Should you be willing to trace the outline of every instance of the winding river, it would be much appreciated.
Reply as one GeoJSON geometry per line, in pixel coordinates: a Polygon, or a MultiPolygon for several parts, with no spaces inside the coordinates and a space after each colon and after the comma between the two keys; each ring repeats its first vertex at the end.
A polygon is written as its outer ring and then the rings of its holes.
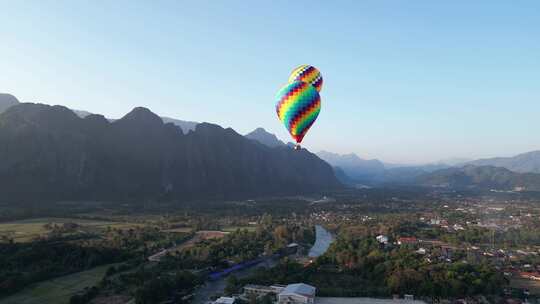
{"type": "MultiPolygon", "coordinates": [[[[210,296],[223,293],[226,283],[226,276],[213,281],[208,281],[202,286],[197,289],[194,296],[193,303],[198,304],[208,303],[210,296]]],[[[309,257],[317,257],[324,254],[334,239],[333,235],[320,225],[315,225],[316,233],[316,240],[309,252],[309,257]]],[[[277,259],[269,259],[245,269],[235,272],[234,275],[240,278],[250,275],[257,267],[264,267],[268,268],[276,265],[278,261],[277,259]]]]}
{"type": "Polygon", "coordinates": [[[311,257],[317,257],[325,253],[334,239],[333,235],[320,225],[316,225],[315,227],[316,231],[316,241],[312,248],[310,250],[308,256],[311,257]]]}

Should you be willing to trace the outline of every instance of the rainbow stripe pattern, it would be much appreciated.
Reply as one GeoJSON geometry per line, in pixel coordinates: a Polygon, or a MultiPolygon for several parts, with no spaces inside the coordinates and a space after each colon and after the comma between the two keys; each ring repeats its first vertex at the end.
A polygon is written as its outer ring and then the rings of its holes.
{"type": "Polygon", "coordinates": [[[318,69],[312,66],[308,65],[301,65],[293,70],[289,78],[289,83],[296,81],[302,81],[310,84],[314,86],[319,93],[321,91],[323,83],[323,79],[321,74],[318,69]]]}
{"type": "Polygon", "coordinates": [[[277,115],[297,144],[301,143],[302,139],[318,117],[321,109],[321,98],[316,88],[310,84],[302,81],[295,81],[286,85],[278,91],[276,97],[277,101],[276,108],[277,115]]]}

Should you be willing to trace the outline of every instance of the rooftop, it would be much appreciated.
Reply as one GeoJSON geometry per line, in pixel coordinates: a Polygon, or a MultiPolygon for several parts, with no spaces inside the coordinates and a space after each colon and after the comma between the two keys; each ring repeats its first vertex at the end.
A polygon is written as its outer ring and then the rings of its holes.
{"type": "Polygon", "coordinates": [[[271,287],[262,285],[248,284],[244,286],[244,289],[251,289],[264,290],[273,291],[273,289],[271,287]]]}
{"type": "Polygon", "coordinates": [[[290,284],[285,287],[285,289],[278,295],[288,295],[299,294],[308,297],[315,297],[316,289],[316,288],[310,285],[302,283],[297,283],[295,284],[290,284]]]}
{"type": "Polygon", "coordinates": [[[235,302],[235,298],[229,297],[220,297],[213,303],[218,304],[233,304],[235,302]]]}

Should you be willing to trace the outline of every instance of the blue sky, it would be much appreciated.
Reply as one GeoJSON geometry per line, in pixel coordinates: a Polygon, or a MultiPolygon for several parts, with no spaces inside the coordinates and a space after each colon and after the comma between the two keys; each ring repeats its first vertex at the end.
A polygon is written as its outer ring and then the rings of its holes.
{"type": "Polygon", "coordinates": [[[388,162],[421,163],[454,157],[472,158],[511,155],[540,148],[540,1],[169,1],[18,1],[0,0],[0,91],[12,93],[22,101],[64,105],[119,118],[136,106],[146,106],[159,115],[189,120],[214,122],[243,134],[261,126],[288,141],[288,135],[274,113],[274,94],[287,80],[290,70],[300,64],[312,64],[320,69],[325,81],[322,93],[322,110],[318,120],[304,140],[303,145],[314,152],[322,149],[343,153],[354,152],[365,158],[378,158],[388,162]]]}

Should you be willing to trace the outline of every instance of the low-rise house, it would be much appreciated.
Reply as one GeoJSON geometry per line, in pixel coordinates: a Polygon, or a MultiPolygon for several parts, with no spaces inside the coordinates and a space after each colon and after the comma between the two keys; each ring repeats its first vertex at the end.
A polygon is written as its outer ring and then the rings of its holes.
{"type": "Polygon", "coordinates": [[[298,283],[296,284],[291,284],[286,286],[278,295],[278,304],[313,304],[315,300],[316,288],[310,285],[302,283],[298,283]]]}
{"type": "Polygon", "coordinates": [[[454,252],[456,248],[455,247],[447,246],[441,246],[441,253],[444,258],[448,260],[448,259],[450,260],[453,258],[454,252]]]}
{"type": "Polygon", "coordinates": [[[430,222],[431,225],[439,225],[441,224],[441,220],[439,219],[433,218],[435,219],[431,219],[430,222]]]}
{"type": "Polygon", "coordinates": [[[382,244],[387,244],[389,240],[387,236],[383,235],[378,235],[376,238],[377,241],[382,244]]]}
{"type": "Polygon", "coordinates": [[[418,241],[416,237],[399,237],[397,243],[399,245],[414,245],[418,243],[418,241]]]}
{"type": "Polygon", "coordinates": [[[460,230],[465,230],[465,228],[460,224],[454,224],[453,227],[453,229],[457,231],[460,230]]]}
{"type": "Polygon", "coordinates": [[[283,250],[285,255],[286,254],[294,254],[298,253],[300,245],[296,243],[289,243],[283,250]]]}
{"type": "Polygon", "coordinates": [[[282,285],[274,285],[268,286],[249,284],[245,286],[244,287],[244,295],[247,297],[254,295],[257,297],[263,297],[270,294],[271,295],[276,295],[278,294],[285,289],[286,286],[282,285]]]}
{"type": "Polygon", "coordinates": [[[536,272],[520,272],[520,276],[523,278],[529,279],[531,280],[540,281],[540,273],[536,272]]]}
{"type": "Polygon", "coordinates": [[[217,304],[234,304],[235,302],[235,298],[231,297],[221,297],[212,303],[217,304]]]}

